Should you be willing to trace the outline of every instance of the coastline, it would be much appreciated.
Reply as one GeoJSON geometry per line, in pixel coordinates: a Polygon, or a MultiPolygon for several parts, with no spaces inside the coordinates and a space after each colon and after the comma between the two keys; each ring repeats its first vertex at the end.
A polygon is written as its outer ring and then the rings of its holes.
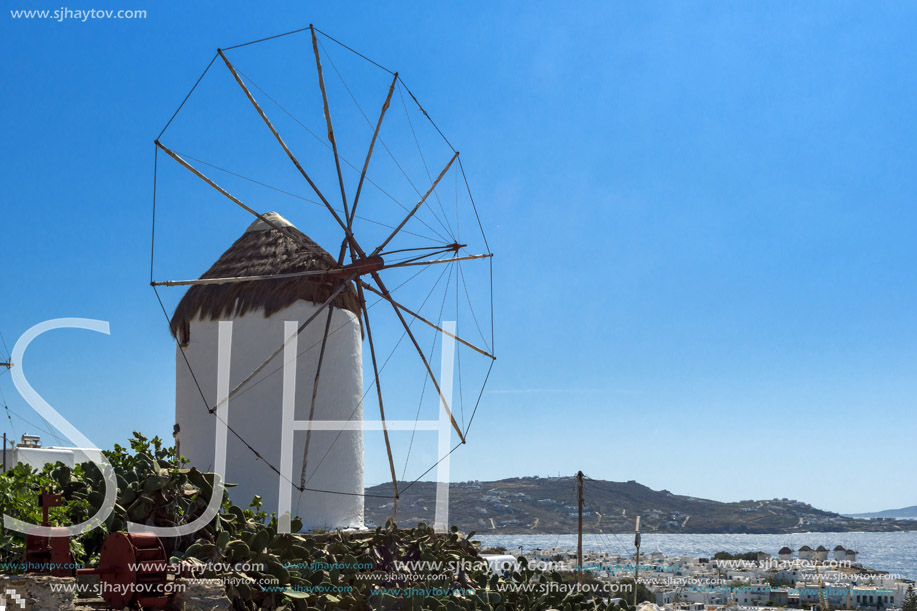
{"type": "MultiPolygon", "coordinates": [[[[833,547],[839,544],[858,551],[858,562],[873,569],[901,575],[908,579],[917,580],[917,531],[897,532],[807,532],[764,534],[728,534],[724,533],[698,534],[647,533],[643,535],[642,547],[644,551],[660,550],[668,555],[683,554],[698,556],[711,556],[720,551],[735,553],[762,551],[774,555],[785,545],[797,550],[801,545],[833,547]]],[[[482,546],[501,546],[514,551],[522,547],[523,552],[538,548],[560,547],[576,549],[576,534],[493,535],[478,533],[473,538],[481,541],[482,546]]],[[[633,535],[617,533],[590,533],[583,536],[584,550],[619,554],[624,556],[633,555],[633,535]]]]}

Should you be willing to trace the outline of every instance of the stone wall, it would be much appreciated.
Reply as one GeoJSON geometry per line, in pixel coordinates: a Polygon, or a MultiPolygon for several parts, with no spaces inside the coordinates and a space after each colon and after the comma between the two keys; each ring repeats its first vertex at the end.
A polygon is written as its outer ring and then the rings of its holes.
{"type": "MultiPolygon", "coordinates": [[[[83,611],[108,608],[100,598],[73,600],[77,579],[34,575],[18,575],[0,578],[0,606],[5,605],[6,611],[83,611]]],[[[225,611],[231,608],[230,600],[225,596],[225,588],[220,580],[193,579],[185,580],[179,579],[174,584],[183,586],[182,590],[174,595],[168,608],[172,611],[225,611]]],[[[89,576],[86,580],[80,576],[80,583],[98,583],[98,577],[89,576]]]]}
{"type": "Polygon", "coordinates": [[[225,587],[222,581],[217,579],[180,579],[176,581],[176,585],[183,584],[186,588],[181,592],[176,592],[169,607],[170,611],[222,611],[231,609],[231,604],[225,593],[225,587]]]}
{"type": "Polygon", "coordinates": [[[7,611],[16,611],[23,609],[30,611],[47,611],[70,610],[74,609],[73,602],[76,579],[44,576],[20,575],[0,578],[1,595],[5,597],[5,607],[7,611]],[[51,584],[67,586],[69,591],[52,591],[51,584]]]}

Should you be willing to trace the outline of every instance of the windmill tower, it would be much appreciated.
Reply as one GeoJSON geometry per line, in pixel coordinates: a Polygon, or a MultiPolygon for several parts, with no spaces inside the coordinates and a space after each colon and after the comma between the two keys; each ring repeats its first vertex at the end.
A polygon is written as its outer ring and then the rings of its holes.
{"type": "MultiPolygon", "coordinates": [[[[246,381],[284,342],[284,321],[305,322],[323,309],[319,306],[333,295],[336,283],[326,275],[300,276],[223,284],[199,284],[189,288],[171,318],[171,330],[178,343],[176,358],[176,421],[181,453],[199,470],[214,469],[216,418],[207,410],[217,404],[218,321],[233,321],[229,387],[237,390],[229,396],[227,424],[260,452],[263,460],[258,460],[237,436],[228,435],[225,482],[238,484],[227,491],[235,504],[246,507],[255,495],[261,495],[266,511],[277,511],[280,476],[269,465],[280,465],[284,355],[276,355],[260,373],[246,381]]],[[[311,324],[299,334],[296,363],[295,420],[362,420],[362,337],[359,294],[349,282],[333,301],[327,342],[323,342],[324,324],[311,324]],[[320,381],[315,383],[320,360],[320,381]]],[[[363,526],[363,431],[345,431],[319,431],[294,436],[291,493],[293,514],[302,518],[305,529],[358,528],[363,526]],[[308,489],[302,492],[295,486],[303,481],[308,489]],[[305,460],[305,479],[300,478],[305,460]]],[[[337,266],[334,258],[277,213],[267,213],[253,223],[200,278],[230,278],[268,276],[329,270],[337,266]]]]}

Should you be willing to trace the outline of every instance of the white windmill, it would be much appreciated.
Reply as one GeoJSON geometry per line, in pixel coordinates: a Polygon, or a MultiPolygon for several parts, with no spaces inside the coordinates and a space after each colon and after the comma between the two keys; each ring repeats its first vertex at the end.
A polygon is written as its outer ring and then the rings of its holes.
{"type": "MultiPolygon", "coordinates": [[[[276,490],[293,496],[292,513],[301,517],[306,528],[362,528],[364,508],[364,436],[358,425],[347,430],[311,430],[292,434],[293,478],[283,476],[284,428],[292,410],[296,421],[362,422],[366,412],[379,411],[394,499],[431,469],[405,477],[414,442],[413,432],[405,453],[396,450],[386,425],[386,408],[414,414],[415,425],[426,405],[447,417],[458,445],[463,444],[475,413],[465,414],[465,401],[476,410],[493,363],[491,255],[458,155],[398,76],[312,27],[219,51],[155,142],[157,158],[154,222],[156,227],[156,189],[162,206],[164,185],[162,152],[211,196],[234,203],[255,218],[198,279],[152,281],[152,286],[189,286],[169,320],[176,342],[176,424],[181,454],[200,469],[214,468],[217,421],[229,428],[225,479],[238,485],[229,492],[235,503],[245,505],[257,493],[270,512],[278,508],[276,490]],[[163,136],[173,122],[180,122],[207,75],[222,79],[210,106],[228,98],[227,81],[247,107],[247,115],[231,123],[234,135],[243,120],[254,120],[299,183],[282,182],[283,188],[244,176],[238,164],[231,169],[182,151],[163,136]],[[301,51],[304,36],[309,38],[316,102],[297,116],[245,74],[229,56],[283,40],[296,41],[295,52],[301,51]],[[386,77],[378,118],[371,122],[322,41],[330,41],[386,77]],[[342,114],[332,115],[322,62],[328,62],[357,109],[346,128],[335,131],[342,114]],[[436,350],[445,336],[456,345],[457,394],[446,397],[435,373],[436,350]],[[417,131],[425,125],[447,152],[438,171],[431,172],[417,131]],[[338,144],[341,131],[368,146],[353,163],[338,144]],[[387,130],[394,95],[401,100],[406,119],[401,130],[387,130]],[[305,235],[289,219],[302,212],[302,201],[312,204],[305,235]],[[220,342],[231,346],[227,380],[220,381],[220,342]],[[400,161],[395,153],[405,142],[416,146],[420,160],[400,161]],[[229,389],[224,412],[218,409],[219,384],[229,389]],[[286,382],[295,385],[292,405],[285,401],[286,382]],[[317,242],[341,244],[335,257],[317,242]],[[374,163],[373,151],[386,153],[389,164],[374,163]],[[315,139],[323,146],[308,150],[302,162],[295,149],[315,147],[315,139]],[[479,364],[475,376],[462,372],[472,362],[479,364]],[[398,454],[405,454],[404,471],[396,472],[398,454]],[[299,127],[306,131],[305,142],[292,135],[299,127]],[[396,184],[405,180],[410,201],[396,184]],[[234,194],[249,188],[252,197],[234,194]],[[214,64],[226,68],[215,77],[214,64]]],[[[224,131],[206,129],[198,119],[184,122],[188,132],[226,138],[224,131]]],[[[265,165],[257,154],[252,171],[276,172],[277,164],[265,165]]],[[[198,195],[172,196],[185,210],[198,195]]],[[[308,88],[299,83],[290,98],[303,97],[308,88]]],[[[267,62],[272,55],[255,55],[255,62],[267,62]]],[[[212,152],[225,154],[230,147],[217,145],[212,152]]],[[[195,146],[192,134],[181,147],[195,146]]]]}

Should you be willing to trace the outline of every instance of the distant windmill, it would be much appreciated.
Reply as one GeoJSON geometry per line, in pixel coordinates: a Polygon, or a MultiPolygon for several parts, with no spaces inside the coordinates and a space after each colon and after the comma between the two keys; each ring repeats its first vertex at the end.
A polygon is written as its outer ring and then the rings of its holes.
{"type": "MultiPolygon", "coordinates": [[[[170,317],[170,328],[176,340],[176,440],[191,464],[204,469],[213,466],[215,420],[222,417],[230,429],[226,481],[239,484],[228,491],[236,504],[245,505],[257,493],[269,512],[277,508],[278,486],[293,495],[293,514],[301,516],[306,528],[360,528],[364,521],[364,439],[360,429],[299,431],[293,438],[294,477],[284,484],[280,470],[284,409],[294,409],[296,421],[362,422],[365,400],[377,404],[395,501],[402,494],[414,434],[399,476],[385,414],[390,406],[420,415],[422,404],[444,410],[460,444],[464,443],[475,411],[465,421],[464,401],[479,403],[493,364],[491,253],[458,155],[399,76],[311,27],[219,51],[156,140],[155,227],[157,190],[163,189],[161,152],[207,189],[251,214],[251,224],[198,279],[154,281],[151,256],[152,286],[190,286],[170,317]],[[245,121],[256,121],[295,178],[278,187],[241,175],[242,168],[227,169],[184,153],[164,138],[165,131],[187,111],[187,104],[208,73],[219,80],[219,97],[206,100],[209,115],[184,123],[201,137],[229,137],[245,121]],[[270,50],[252,54],[254,66],[283,57],[278,71],[294,65],[290,106],[307,110],[296,117],[242,71],[235,54],[277,44],[279,39],[295,41],[291,54],[310,49],[315,91],[302,84],[305,63],[270,50]],[[368,70],[382,71],[388,89],[380,91],[378,118],[371,122],[322,43],[331,41],[368,70]],[[446,337],[455,342],[458,397],[446,396],[435,372],[435,348],[446,337]],[[324,66],[330,65],[358,110],[343,130],[334,131],[344,113],[332,113],[324,66]],[[226,413],[217,409],[218,347],[222,338],[232,344],[226,413]],[[222,115],[220,107],[227,100],[245,100],[246,112],[225,125],[225,132],[202,127],[202,121],[222,115]],[[438,139],[441,166],[431,173],[418,133],[421,123],[438,139]],[[401,131],[386,131],[388,111],[397,92],[407,118],[401,131]],[[347,137],[369,145],[352,164],[338,143],[347,137]],[[479,363],[469,397],[462,392],[463,366],[479,363]],[[323,213],[309,217],[308,236],[292,222],[305,208],[323,213]],[[250,190],[260,201],[232,195],[224,180],[250,190]],[[312,143],[309,134],[324,147],[300,157],[294,150],[312,143]],[[295,406],[283,405],[286,383],[295,385],[295,406]],[[401,160],[392,152],[408,146],[420,159],[401,160]],[[392,160],[374,174],[374,150],[392,160]],[[283,368],[295,340],[295,373],[283,368]],[[407,204],[398,183],[405,181],[414,190],[407,204]],[[331,254],[318,243],[319,239],[341,246],[331,254]],[[458,324],[455,332],[441,322],[448,316],[458,324]],[[364,389],[364,361],[373,375],[364,389]],[[382,384],[387,365],[395,383],[382,384]],[[390,365],[393,354],[410,358],[390,365]],[[229,328],[218,321],[233,321],[230,341],[229,328]]],[[[261,152],[251,159],[251,171],[278,172],[278,163],[264,164],[261,152]]],[[[186,193],[174,197],[185,211],[195,197],[186,193]]],[[[218,146],[213,153],[236,157],[237,150],[218,146]]],[[[239,142],[239,152],[255,147],[239,142]]],[[[194,135],[181,146],[195,146],[194,135]]]]}

